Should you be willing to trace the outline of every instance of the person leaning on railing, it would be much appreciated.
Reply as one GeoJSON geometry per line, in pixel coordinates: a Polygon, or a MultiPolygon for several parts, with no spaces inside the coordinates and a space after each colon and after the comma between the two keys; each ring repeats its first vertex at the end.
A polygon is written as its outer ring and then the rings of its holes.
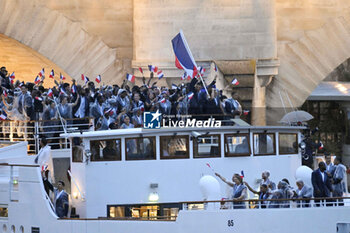
{"type": "MultiPolygon", "coordinates": [[[[312,188],[305,184],[304,184],[303,180],[299,179],[296,181],[297,189],[295,190],[296,198],[299,199],[312,198],[312,188]]],[[[301,203],[303,207],[310,207],[310,201],[308,200],[302,200],[301,203]]]]}
{"type": "Polygon", "coordinates": [[[267,201],[271,195],[271,194],[267,185],[265,184],[261,184],[260,187],[260,191],[257,191],[251,188],[247,182],[243,182],[251,192],[258,195],[260,200],[261,200],[260,203],[261,208],[267,208],[268,201],[267,201]]]}
{"type": "Polygon", "coordinates": [[[235,201],[234,203],[233,201],[233,208],[236,209],[244,209],[247,207],[246,206],[245,202],[240,202],[240,200],[246,200],[247,198],[247,188],[244,184],[243,181],[243,177],[242,177],[238,174],[234,174],[232,178],[233,183],[227,180],[219,174],[217,173],[214,174],[217,176],[224,182],[228,185],[233,188],[233,191],[231,199],[235,201]]]}

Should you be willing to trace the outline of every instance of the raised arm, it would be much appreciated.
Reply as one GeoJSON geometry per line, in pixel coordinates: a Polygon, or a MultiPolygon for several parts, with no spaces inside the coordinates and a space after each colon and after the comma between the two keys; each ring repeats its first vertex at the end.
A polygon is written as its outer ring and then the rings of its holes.
{"type": "Polygon", "coordinates": [[[251,188],[251,186],[248,186],[250,185],[246,182],[243,183],[248,187],[246,188],[250,189],[248,190],[255,194],[259,194],[259,192],[251,188]]]}
{"type": "Polygon", "coordinates": [[[232,187],[235,185],[233,183],[228,181],[223,177],[219,174],[217,173],[214,174],[217,176],[224,182],[228,185],[232,187]]]}

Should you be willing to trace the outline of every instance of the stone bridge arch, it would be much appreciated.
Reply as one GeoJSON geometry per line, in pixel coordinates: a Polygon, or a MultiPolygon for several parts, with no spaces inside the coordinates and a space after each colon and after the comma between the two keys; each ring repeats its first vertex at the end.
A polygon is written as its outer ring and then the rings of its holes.
{"type": "MultiPolygon", "coordinates": [[[[80,24],[69,19],[59,12],[38,4],[34,1],[18,0],[14,1],[10,0],[0,0],[0,7],[2,12],[0,16],[0,33],[10,38],[14,39],[42,55],[64,70],[68,75],[79,80],[82,72],[92,79],[99,74],[105,77],[104,81],[111,81],[120,74],[120,66],[118,66],[116,56],[116,50],[106,45],[99,37],[91,35],[82,28],[80,24]]],[[[31,74],[35,77],[40,70],[31,74]]]]}
{"type": "MultiPolygon", "coordinates": [[[[267,120],[274,115],[280,116],[282,104],[279,92],[289,93],[288,94],[294,107],[298,107],[302,105],[307,98],[318,85],[323,80],[336,68],[350,57],[350,17],[338,17],[329,21],[321,27],[314,30],[306,31],[303,37],[291,43],[279,45],[278,51],[278,56],[280,60],[279,74],[268,87],[266,92],[267,120]]],[[[285,98],[285,105],[289,105],[285,98]]]]}

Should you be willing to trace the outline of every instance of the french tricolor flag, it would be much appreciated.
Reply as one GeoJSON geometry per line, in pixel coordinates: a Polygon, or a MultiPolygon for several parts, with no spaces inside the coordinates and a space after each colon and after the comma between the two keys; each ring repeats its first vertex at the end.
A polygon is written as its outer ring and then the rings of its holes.
{"type": "Polygon", "coordinates": [[[50,73],[49,77],[53,79],[54,77],[54,70],[52,69],[50,73]]]}
{"type": "Polygon", "coordinates": [[[7,119],[6,115],[2,113],[1,115],[0,113],[0,120],[6,120],[7,119]]]}
{"type": "Polygon", "coordinates": [[[186,72],[182,75],[181,80],[185,80],[187,77],[187,73],[186,72]]]}
{"type": "Polygon", "coordinates": [[[11,72],[13,73],[8,77],[11,79],[15,79],[15,72],[11,72]]]}
{"type": "Polygon", "coordinates": [[[143,75],[143,70],[140,66],[139,69],[139,70],[143,75]]]}
{"type": "Polygon", "coordinates": [[[191,100],[193,98],[194,94],[195,93],[191,92],[187,94],[188,99],[191,100]]]}
{"type": "Polygon", "coordinates": [[[71,91],[74,95],[77,91],[76,85],[72,85],[71,90],[71,91]]]}
{"type": "Polygon", "coordinates": [[[52,97],[53,96],[53,92],[51,88],[48,90],[47,96],[52,97]]]}
{"type": "Polygon", "coordinates": [[[107,109],[104,113],[105,114],[110,114],[108,115],[112,116],[114,112],[113,112],[112,108],[107,109]]]}
{"type": "Polygon", "coordinates": [[[196,63],[192,55],[186,40],[182,31],[182,29],[172,40],[172,44],[175,55],[175,64],[177,68],[182,69],[186,71],[187,75],[193,78],[197,76],[198,72],[196,63]]]}
{"type": "Polygon", "coordinates": [[[135,76],[131,74],[126,74],[126,79],[131,82],[134,83],[135,83],[135,76]]]}
{"type": "Polygon", "coordinates": [[[98,84],[99,83],[101,82],[101,75],[98,75],[95,80],[98,84]]]}
{"type": "Polygon", "coordinates": [[[243,110],[243,114],[246,115],[248,115],[250,111],[248,110],[243,110]]]}
{"type": "Polygon", "coordinates": [[[172,84],[172,89],[175,90],[179,87],[178,86],[174,84],[172,84]]]}
{"type": "Polygon", "coordinates": [[[63,76],[60,72],[60,80],[65,80],[66,79],[65,76],[63,76]]]}
{"type": "Polygon", "coordinates": [[[44,68],[42,68],[42,69],[39,73],[38,75],[41,77],[44,76],[45,72],[44,68]]]}
{"type": "Polygon", "coordinates": [[[325,147],[324,146],[322,142],[323,141],[320,141],[319,146],[319,148],[317,149],[321,150],[325,147]]]}
{"type": "Polygon", "coordinates": [[[149,65],[148,64],[149,71],[152,72],[157,72],[158,71],[158,67],[157,66],[149,65]]]}
{"type": "Polygon", "coordinates": [[[63,87],[61,87],[60,90],[60,94],[65,95],[66,95],[66,93],[63,87]]]}
{"type": "Polygon", "coordinates": [[[232,84],[237,86],[238,84],[239,86],[239,81],[235,78],[234,78],[231,83],[232,84]]]}
{"type": "Polygon", "coordinates": [[[6,90],[3,90],[3,94],[5,98],[6,97],[8,96],[6,90]]]}
{"type": "Polygon", "coordinates": [[[164,75],[162,71],[163,70],[159,70],[157,73],[158,79],[160,79],[164,77],[164,75]]]}
{"type": "Polygon", "coordinates": [[[164,98],[163,98],[159,101],[162,103],[166,103],[166,99],[164,98]]]}
{"type": "Polygon", "coordinates": [[[35,97],[35,99],[39,101],[43,101],[44,100],[40,97],[35,97]]]}
{"type": "Polygon", "coordinates": [[[214,71],[217,72],[218,70],[217,66],[214,62],[214,71]]]}
{"type": "Polygon", "coordinates": [[[37,76],[34,81],[35,84],[37,84],[41,82],[41,80],[39,76],[37,76]]]}
{"type": "Polygon", "coordinates": [[[202,76],[203,76],[206,70],[206,69],[200,66],[200,67],[197,68],[199,71],[201,75],[202,76]]]}
{"type": "Polygon", "coordinates": [[[89,81],[88,77],[83,74],[82,73],[81,77],[85,84],[87,84],[89,81]]]}

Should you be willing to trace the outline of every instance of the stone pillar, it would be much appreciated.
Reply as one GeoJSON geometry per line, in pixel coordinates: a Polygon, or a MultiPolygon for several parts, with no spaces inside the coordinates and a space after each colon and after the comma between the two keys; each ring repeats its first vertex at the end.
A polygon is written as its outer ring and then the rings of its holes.
{"type": "Polygon", "coordinates": [[[266,88],[271,82],[273,77],[278,74],[279,59],[266,59],[264,60],[258,60],[256,63],[256,69],[254,77],[253,99],[252,102],[252,122],[251,120],[252,125],[259,125],[261,126],[266,125],[266,88]]]}

